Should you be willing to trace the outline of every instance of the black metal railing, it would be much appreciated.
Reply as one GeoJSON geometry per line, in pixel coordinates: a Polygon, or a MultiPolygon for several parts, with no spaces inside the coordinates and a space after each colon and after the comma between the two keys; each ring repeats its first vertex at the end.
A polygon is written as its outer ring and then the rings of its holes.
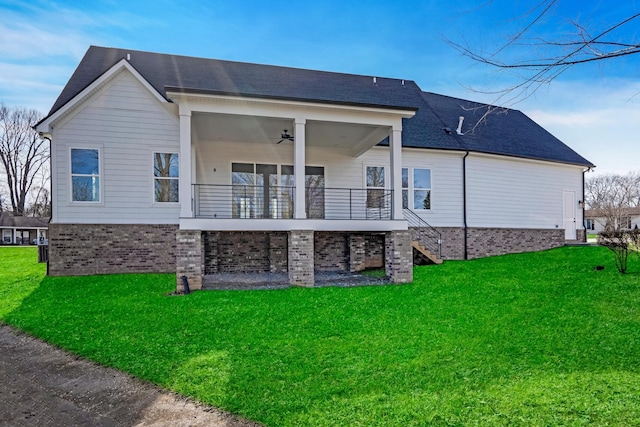
{"type": "Polygon", "coordinates": [[[441,233],[410,209],[405,208],[403,211],[403,215],[409,226],[409,230],[411,231],[413,239],[421,245],[439,258],[441,258],[441,233]]]}
{"type": "MultiPolygon", "coordinates": [[[[241,219],[290,219],[294,217],[295,201],[295,187],[289,186],[222,185],[204,184],[193,184],[195,218],[241,219]]],[[[379,189],[329,188],[318,186],[305,188],[306,218],[313,219],[385,220],[391,219],[392,191],[379,189]]]]}

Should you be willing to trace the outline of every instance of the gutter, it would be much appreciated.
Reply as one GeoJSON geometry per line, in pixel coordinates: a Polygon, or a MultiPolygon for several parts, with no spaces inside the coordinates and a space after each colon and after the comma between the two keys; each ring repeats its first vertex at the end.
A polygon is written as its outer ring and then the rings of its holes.
{"type": "MultiPolygon", "coordinates": [[[[464,248],[463,259],[466,260],[468,259],[468,240],[467,233],[468,229],[467,220],[467,200],[466,177],[466,160],[470,153],[467,149],[467,151],[463,158],[463,171],[462,169],[463,175],[463,232],[464,230],[463,242],[464,248]]],[[[583,175],[583,184],[584,182],[584,173],[583,175]]]]}

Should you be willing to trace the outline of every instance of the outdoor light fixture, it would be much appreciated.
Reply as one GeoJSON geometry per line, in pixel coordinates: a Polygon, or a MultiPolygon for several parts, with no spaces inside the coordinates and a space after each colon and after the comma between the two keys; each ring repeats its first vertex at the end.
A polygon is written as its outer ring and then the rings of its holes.
{"type": "Polygon", "coordinates": [[[579,200],[578,203],[579,208],[581,208],[581,210],[584,206],[584,202],[581,200],[579,200]]]}

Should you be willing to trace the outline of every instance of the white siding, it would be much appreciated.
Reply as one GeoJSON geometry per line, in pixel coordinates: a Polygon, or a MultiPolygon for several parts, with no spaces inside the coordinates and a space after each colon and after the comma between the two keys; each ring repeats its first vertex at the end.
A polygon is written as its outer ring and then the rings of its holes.
{"type": "MultiPolygon", "coordinates": [[[[153,204],[153,151],[168,152],[179,152],[179,121],[153,97],[143,85],[127,71],[123,71],[62,123],[56,125],[53,134],[53,159],[56,176],[55,184],[57,188],[54,203],[54,223],[179,223],[179,206],[175,204],[153,204]],[[99,204],[72,203],[70,195],[70,147],[83,148],[100,148],[100,175],[102,196],[99,204]]],[[[181,179],[188,179],[189,174],[180,171],[181,179]]]]}
{"type": "MultiPolygon", "coordinates": [[[[467,203],[468,227],[544,228],[563,228],[563,190],[575,191],[576,200],[583,200],[582,187],[582,168],[573,166],[524,160],[513,158],[504,158],[496,156],[471,155],[467,159],[467,203]]],[[[576,222],[577,229],[583,229],[582,220],[582,210],[578,208],[576,222]]]]}

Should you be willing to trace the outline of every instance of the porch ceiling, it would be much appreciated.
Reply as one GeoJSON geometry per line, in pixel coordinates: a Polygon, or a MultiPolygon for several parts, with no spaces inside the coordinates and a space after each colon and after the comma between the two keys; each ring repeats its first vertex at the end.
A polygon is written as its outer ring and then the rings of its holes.
{"type": "MultiPolygon", "coordinates": [[[[256,116],[202,113],[194,113],[192,115],[192,131],[197,139],[203,141],[211,141],[242,142],[275,144],[280,141],[282,132],[286,129],[290,135],[294,135],[294,120],[286,119],[256,116]]],[[[388,127],[382,126],[307,120],[306,128],[306,145],[330,148],[348,148],[355,154],[374,146],[388,136],[389,131],[388,127]]],[[[281,144],[292,144],[292,142],[284,140],[281,144]]]]}

